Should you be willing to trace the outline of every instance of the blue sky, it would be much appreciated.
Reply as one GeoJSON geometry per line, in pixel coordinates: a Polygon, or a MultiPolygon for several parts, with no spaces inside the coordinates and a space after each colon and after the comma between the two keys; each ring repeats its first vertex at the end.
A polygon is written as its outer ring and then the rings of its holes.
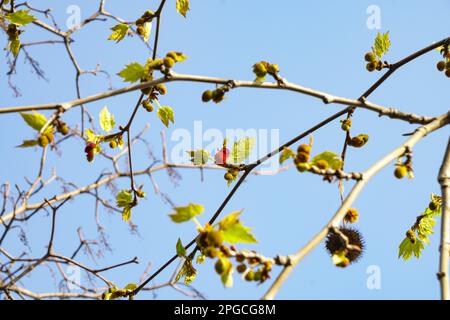
{"type": "MultiPolygon", "coordinates": [[[[254,79],[250,68],[256,61],[265,60],[279,64],[282,76],[293,82],[349,98],[356,98],[378,78],[379,74],[366,72],[363,56],[369,50],[377,31],[390,31],[392,46],[386,58],[391,63],[419,49],[448,36],[450,3],[446,1],[375,1],[342,2],[332,1],[234,1],[226,0],[192,1],[187,20],[175,12],[175,0],[169,0],[162,19],[159,55],[169,51],[183,51],[190,58],[175,68],[176,72],[240,79],[254,79]],[[366,28],[368,5],[377,5],[381,11],[381,30],[366,28]]],[[[449,134],[447,127],[422,140],[414,149],[414,180],[400,180],[393,178],[393,164],[373,178],[354,205],[361,214],[357,227],[365,237],[367,248],[360,262],[345,269],[335,268],[322,244],[305,258],[279,292],[279,299],[435,299],[440,296],[436,274],[438,266],[438,235],[433,235],[420,260],[404,262],[397,259],[397,248],[405,232],[427,205],[430,193],[439,193],[437,174],[449,134]],[[368,267],[374,265],[381,271],[381,290],[369,290],[366,285],[368,267]]],[[[269,256],[293,253],[306,243],[328,220],[338,207],[340,202],[337,184],[323,183],[319,177],[291,170],[272,176],[250,176],[224,210],[224,215],[243,208],[242,220],[253,229],[260,244],[245,247],[269,256]]],[[[202,121],[203,129],[234,129],[279,130],[279,142],[283,143],[341,108],[335,105],[323,105],[321,101],[290,92],[238,89],[229,93],[225,101],[217,105],[201,103],[200,95],[212,86],[202,84],[174,83],[168,85],[169,93],[160,102],[175,109],[175,123],[166,132],[169,149],[177,144],[170,139],[174,130],[182,128],[193,132],[194,121],[202,121]]],[[[166,217],[172,208],[153,192],[148,178],[138,177],[137,184],[144,183],[148,197],[133,211],[133,222],[138,225],[140,236],[132,235],[118,214],[101,211],[101,219],[107,230],[113,253],[106,252],[99,266],[117,263],[138,256],[141,263],[105,273],[120,286],[137,281],[150,260],[153,271],[173,255],[178,236],[186,243],[196,234],[194,224],[175,225],[166,217]]],[[[74,70],[61,44],[29,47],[30,54],[39,61],[49,81],[38,80],[21,58],[13,81],[22,90],[22,97],[15,98],[8,86],[6,59],[0,63],[0,107],[62,101],[75,99],[74,70]]],[[[369,98],[376,103],[424,115],[439,115],[447,111],[448,79],[434,67],[441,56],[432,51],[398,71],[369,98]]],[[[146,60],[150,52],[135,38],[127,38],[119,44],[106,41],[114,21],[92,23],[74,35],[73,49],[83,69],[93,69],[98,63],[112,75],[112,84],[116,89],[124,85],[116,74],[127,63],[146,60]]],[[[411,132],[416,127],[399,121],[381,118],[367,110],[356,110],[352,133],[367,133],[371,139],[363,150],[349,149],[346,167],[352,171],[362,171],[404,141],[402,134],[411,132]]],[[[33,134],[17,114],[0,115],[0,131],[2,151],[0,181],[26,186],[24,177],[35,175],[41,150],[13,148],[33,134]]],[[[229,192],[221,172],[206,172],[203,183],[197,170],[178,170],[183,178],[175,188],[163,171],[154,174],[159,186],[178,206],[192,202],[204,204],[207,213],[199,219],[205,223],[229,192]]],[[[86,238],[95,238],[94,201],[90,196],[82,196],[67,204],[59,215],[55,249],[62,254],[71,254],[77,243],[76,229],[82,225],[86,238]]],[[[50,154],[46,175],[56,166],[59,175],[79,185],[85,185],[95,180],[101,170],[108,168],[108,163],[97,160],[92,166],[84,160],[83,145],[76,140],[64,143],[62,155],[50,154]]],[[[198,268],[199,274],[193,286],[210,299],[259,299],[271,282],[259,286],[242,281],[236,275],[234,288],[224,289],[210,261],[198,268]]],[[[341,150],[344,135],[337,120],[314,134],[313,153],[341,150]]],[[[95,116],[105,104],[115,115],[118,123],[125,124],[137,98],[136,92],[87,105],[95,116]]],[[[34,255],[41,255],[49,234],[50,218],[42,214],[25,225],[34,255]]],[[[146,9],[155,9],[158,1],[107,1],[107,11],[133,21],[146,9]]],[[[164,128],[155,115],[140,111],[133,126],[134,133],[150,122],[150,129],[145,136],[157,157],[161,158],[160,132],[164,128]]],[[[107,90],[108,83],[104,76],[85,75],[80,82],[83,96],[107,90]]],[[[24,283],[37,291],[51,290],[54,284],[46,268],[40,268],[24,283]]],[[[36,2],[40,8],[51,7],[60,25],[64,26],[68,15],[65,10],[74,3],[65,0],[36,2]]],[[[23,36],[23,41],[37,41],[54,38],[33,25],[23,36]]],[[[138,169],[150,165],[145,149],[137,146],[134,155],[134,166],[138,169]]],[[[83,19],[97,9],[96,1],[77,1],[83,19]]],[[[167,287],[156,292],[158,298],[177,299],[185,297],[167,287]]],[[[16,236],[10,236],[6,247],[18,255],[22,249],[16,236]]],[[[79,110],[72,110],[62,118],[72,126],[79,121],[79,110]]],[[[156,283],[166,281],[174,269],[170,268],[156,279],[156,283]]],[[[44,194],[49,197],[62,191],[55,185],[44,194]]],[[[129,180],[120,180],[118,188],[127,188],[129,180]]],[[[82,261],[89,265],[95,265],[91,259],[83,257],[82,261]]],[[[152,298],[152,294],[144,293],[139,298],[152,298]]],[[[107,190],[102,189],[107,198],[114,198],[107,190]]]]}

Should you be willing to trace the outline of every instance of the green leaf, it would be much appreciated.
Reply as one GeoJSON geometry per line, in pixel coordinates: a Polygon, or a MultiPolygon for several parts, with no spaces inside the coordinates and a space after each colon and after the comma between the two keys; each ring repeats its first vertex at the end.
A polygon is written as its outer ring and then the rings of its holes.
{"type": "Polygon", "coordinates": [[[186,258],[186,259],[180,271],[177,275],[175,279],[175,282],[177,282],[182,278],[184,277],[184,284],[188,285],[192,283],[195,280],[197,273],[196,269],[193,266],[192,261],[190,258],[186,258]]]}
{"type": "Polygon", "coordinates": [[[221,275],[221,281],[225,287],[232,287],[233,285],[233,279],[232,275],[234,270],[233,267],[232,263],[224,256],[219,258],[222,262],[224,266],[224,270],[222,274],[221,275]]]}
{"type": "Polygon", "coordinates": [[[232,163],[238,164],[244,162],[249,156],[255,144],[256,140],[255,138],[247,137],[241,139],[234,143],[232,150],[231,150],[229,158],[232,163]]]}
{"type": "Polygon", "coordinates": [[[173,222],[178,223],[189,221],[191,219],[195,216],[199,215],[204,211],[204,207],[202,205],[190,203],[188,206],[182,207],[175,207],[174,209],[176,212],[169,215],[173,222]]]}
{"type": "Polygon", "coordinates": [[[184,257],[186,254],[186,250],[182,243],[180,238],[179,237],[176,245],[176,250],[178,257],[184,257]]]}
{"type": "Polygon", "coordinates": [[[37,145],[38,145],[38,141],[36,140],[24,140],[22,144],[15,147],[20,148],[24,148],[33,147],[37,145]]]}
{"type": "Polygon", "coordinates": [[[124,289],[126,290],[133,291],[138,287],[137,284],[133,283],[129,283],[124,289]]]}
{"type": "Polygon", "coordinates": [[[210,157],[210,152],[206,150],[202,149],[198,149],[198,150],[187,151],[191,158],[191,162],[195,165],[204,165],[209,161],[210,157]]]}
{"type": "Polygon", "coordinates": [[[107,107],[106,106],[100,111],[99,115],[100,127],[107,133],[108,133],[114,128],[115,124],[114,116],[110,113],[107,107]]]}
{"type": "Polygon", "coordinates": [[[222,233],[224,241],[231,244],[242,243],[258,243],[254,236],[250,233],[251,229],[244,226],[238,218],[242,211],[243,210],[232,213],[220,221],[219,225],[219,229],[222,233]]]}
{"type": "Polygon", "coordinates": [[[408,238],[406,236],[404,240],[403,240],[399,246],[399,251],[398,258],[402,258],[406,261],[410,259],[413,255],[417,258],[419,258],[421,253],[421,251],[424,247],[422,242],[418,240],[414,241],[416,242],[410,242],[412,241],[408,238]]]}
{"type": "Polygon", "coordinates": [[[18,37],[16,37],[10,41],[9,44],[9,48],[11,52],[14,56],[15,57],[17,57],[19,53],[21,45],[20,38],[18,37]]]}
{"type": "Polygon", "coordinates": [[[129,28],[130,28],[128,24],[120,23],[111,28],[111,30],[114,32],[109,36],[108,40],[113,40],[117,43],[124,39],[124,37],[128,34],[129,28]]]}
{"type": "Polygon", "coordinates": [[[152,23],[150,22],[148,22],[144,24],[144,32],[143,36],[142,36],[145,42],[147,43],[149,40],[151,31],[152,23]]]}
{"type": "Polygon", "coordinates": [[[134,62],[129,64],[121,71],[117,74],[123,79],[124,82],[129,82],[133,83],[139,81],[145,74],[144,70],[144,66],[136,62],[134,62]]]}
{"type": "Polygon", "coordinates": [[[279,164],[283,164],[283,162],[292,157],[293,158],[295,158],[296,154],[295,153],[292,149],[285,147],[281,153],[279,159],[279,164]]]}
{"type": "Polygon", "coordinates": [[[37,19],[33,16],[29,14],[30,10],[20,10],[13,13],[6,14],[5,17],[8,20],[12,23],[17,25],[24,26],[36,20],[37,19]]]}
{"type": "Polygon", "coordinates": [[[311,165],[315,165],[317,161],[322,160],[326,160],[328,163],[330,168],[334,169],[332,170],[337,170],[342,168],[342,161],[340,157],[336,154],[332,152],[328,151],[327,151],[315,156],[311,161],[311,165]]]}
{"type": "Polygon", "coordinates": [[[168,106],[163,106],[158,109],[157,114],[160,119],[165,126],[168,127],[170,122],[174,123],[174,112],[172,108],[168,106]]]}
{"type": "Polygon", "coordinates": [[[177,0],[176,3],[176,10],[182,15],[186,18],[187,11],[191,10],[190,9],[189,4],[189,0],[177,0]]]}
{"type": "Polygon", "coordinates": [[[425,216],[420,219],[419,225],[418,223],[417,228],[417,234],[419,239],[423,241],[427,244],[429,244],[429,241],[428,236],[434,233],[433,228],[436,224],[436,220],[431,216],[425,216]]]}
{"type": "Polygon", "coordinates": [[[117,194],[116,199],[116,203],[117,207],[122,208],[123,208],[122,217],[123,221],[129,221],[131,218],[131,208],[135,205],[134,200],[132,196],[131,190],[122,190],[117,194]]]}
{"type": "Polygon", "coordinates": [[[40,131],[45,124],[46,124],[47,120],[45,116],[39,113],[35,112],[31,113],[26,113],[22,112],[20,113],[25,122],[32,128],[37,131],[40,131]]]}
{"type": "Polygon", "coordinates": [[[379,31],[376,38],[373,49],[378,58],[382,59],[381,58],[384,54],[388,52],[391,44],[389,37],[389,32],[386,32],[382,34],[379,31]]]}

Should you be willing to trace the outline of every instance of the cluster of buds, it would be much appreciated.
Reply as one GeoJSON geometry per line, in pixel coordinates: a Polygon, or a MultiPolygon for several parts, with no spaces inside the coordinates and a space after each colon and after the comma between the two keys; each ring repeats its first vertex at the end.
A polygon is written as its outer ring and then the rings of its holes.
{"type": "Polygon", "coordinates": [[[206,103],[210,101],[212,101],[216,103],[216,104],[219,103],[225,99],[225,93],[229,91],[230,89],[230,85],[226,84],[217,88],[214,90],[207,90],[203,92],[202,97],[202,101],[206,103]]]}
{"type": "Polygon", "coordinates": [[[145,27],[145,24],[151,22],[154,17],[154,12],[147,10],[140,18],[136,20],[135,25],[136,23],[137,28],[136,32],[141,36],[143,37],[147,37],[147,31],[145,27]]]}
{"type": "Polygon", "coordinates": [[[350,129],[352,124],[352,120],[348,118],[348,119],[341,120],[341,129],[346,132],[348,132],[350,129]]]}
{"type": "Polygon", "coordinates": [[[57,132],[58,132],[64,136],[65,136],[69,133],[69,129],[66,123],[59,119],[57,119],[54,124],[55,124],[57,132]]]}
{"type": "Polygon", "coordinates": [[[17,25],[12,23],[10,25],[9,23],[7,30],[8,40],[11,41],[17,40],[20,34],[23,33],[23,30],[19,30],[17,25]]]}
{"type": "Polygon", "coordinates": [[[277,80],[280,80],[278,73],[279,71],[279,66],[276,64],[272,64],[266,61],[262,61],[255,63],[253,66],[253,72],[256,76],[255,82],[262,82],[264,81],[267,74],[271,75],[273,77],[277,80]]]}
{"type": "Polygon", "coordinates": [[[309,158],[310,160],[311,145],[305,144],[300,144],[297,150],[297,154],[294,160],[296,167],[299,172],[303,172],[308,170],[310,169],[309,158]]]}
{"type": "Polygon", "coordinates": [[[444,59],[444,60],[439,61],[437,64],[437,69],[441,72],[445,72],[446,77],[450,77],[450,45],[446,45],[448,46],[444,46],[441,50],[441,53],[444,59]]]}
{"type": "Polygon", "coordinates": [[[388,66],[387,63],[383,62],[377,58],[377,56],[372,52],[367,52],[364,58],[367,63],[366,66],[367,71],[372,72],[375,70],[380,71],[384,68],[388,66]]]}
{"type": "Polygon", "coordinates": [[[270,278],[270,273],[272,269],[272,262],[269,260],[264,260],[259,258],[258,256],[246,258],[244,254],[237,253],[236,258],[236,262],[240,263],[236,268],[237,272],[243,274],[246,281],[253,281],[262,283],[266,281],[266,280],[270,278]]]}
{"type": "Polygon", "coordinates": [[[155,109],[153,103],[158,100],[158,95],[163,95],[167,94],[167,89],[165,85],[163,84],[157,84],[156,86],[149,88],[148,95],[147,99],[142,102],[142,106],[147,112],[151,112],[155,109]]]}
{"type": "Polygon", "coordinates": [[[54,140],[54,135],[52,131],[53,130],[46,130],[45,132],[39,135],[38,140],[38,145],[44,148],[49,144],[53,142],[54,140]]]}

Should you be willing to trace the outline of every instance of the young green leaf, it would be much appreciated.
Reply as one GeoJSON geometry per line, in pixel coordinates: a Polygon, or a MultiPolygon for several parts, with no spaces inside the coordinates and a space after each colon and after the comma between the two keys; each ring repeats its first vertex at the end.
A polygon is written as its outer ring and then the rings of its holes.
{"type": "Polygon", "coordinates": [[[37,19],[33,16],[29,14],[30,10],[18,10],[18,11],[11,13],[6,14],[5,17],[8,20],[12,23],[17,25],[24,26],[36,20],[37,19]]]}
{"type": "Polygon", "coordinates": [[[100,111],[99,115],[100,127],[107,133],[108,133],[114,128],[115,124],[114,116],[110,113],[107,107],[106,106],[100,111]]]}
{"type": "Polygon", "coordinates": [[[9,48],[12,54],[16,57],[18,56],[20,50],[21,44],[19,37],[14,37],[9,43],[9,48]]]}
{"type": "Polygon", "coordinates": [[[37,145],[38,145],[39,142],[36,140],[24,140],[22,144],[15,147],[20,148],[24,148],[33,147],[37,145]]]}
{"type": "Polygon", "coordinates": [[[242,243],[258,243],[254,236],[250,233],[251,229],[244,226],[238,218],[242,211],[243,210],[232,213],[223,219],[219,223],[219,229],[222,233],[224,241],[231,244],[242,243]]]}
{"type": "Polygon", "coordinates": [[[172,108],[168,106],[163,106],[158,109],[157,114],[160,119],[165,126],[168,127],[170,122],[174,123],[174,112],[172,108]]]}
{"type": "Polygon", "coordinates": [[[133,283],[129,283],[129,285],[128,283],[124,289],[129,291],[133,291],[138,287],[137,284],[133,283]]]}
{"type": "Polygon", "coordinates": [[[122,190],[117,194],[116,199],[116,203],[117,207],[122,208],[123,208],[122,217],[123,221],[129,221],[131,217],[131,208],[135,205],[132,194],[130,190],[122,190]]]}
{"type": "Polygon", "coordinates": [[[45,116],[39,113],[35,112],[31,113],[26,113],[22,112],[20,113],[25,122],[32,128],[37,131],[40,131],[45,124],[46,124],[47,120],[45,116]]]}
{"type": "Polygon", "coordinates": [[[221,281],[225,287],[229,287],[228,288],[233,286],[233,277],[232,277],[234,269],[232,263],[224,256],[219,258],[222,262],[224,266],[224,270],[222,274],[220,275],[221,277],[221,281]]]}
{"type": "Polygon", "coordinates": [[[180,271],[177,275],[175,279],[175,282],[177,282],[182,278],[184,277],[184,284],[188,285],[192,283],[195,280],[197,273],[196,269],[193,266],[192,261],[190,258],[186,258],[186,259],[180,271]]]}
{"type": "Polygon", "coordinates": [[[128,34],[129,28],[130,28],[128,24],[120,23],[111,28],[111,30],[114,32],[109,36],[108,40],[113,40],[117,43],[124,39],[124,37],[128,34]]]}
{"type": "Polygon", "coordinates": [[[182,243],[180,238],[179,237],[176,245],[176,250],[178,257],[185,257],[186,254],[186,250],[182,243]]]}
{"type": "Polygon", "coordinates": [[[314,165],[320,160],[326,160],[328,163],[330,168],[334,169],[332,170],[337,170],[342,168],[342,160],[338,155],[334,153],[329,151],[326,151],[316,156],[311,160],[311,164],[314,165]]]}
{"type": "Polygon", "coordinates": [[[405,237],[405,238],[401,243],[399,246],[399,251],[398,258],[402,258],[406,261],[410,259],[414,253],[415,258],[419,258],[422,250],[424,247],[422,242],[418,240],[412,242],[409,238],[405,237]]]}
{"type": "Polygon", "coordinates": [[[373,49],[374,49],[374,53],[378,56],[377,57],[381,59],[382,56],[388,52],[391,44],[389,37],[389,32],[386,32],[382,34],[379,31],[376,38],[373,49]]]}
{"type": "Polygon", "coordinates": [[[279,159],[279,164],[283,164],[283,162],[292,157],[293,158],[295,158],[296,154],[295,153],[292,149],[285,147],[281,153],[279,159]]]}
{"type": "Polygon", "coordinates": [[[255,144],[256,140],[255,138],[247,137],[246,137],[234,142],[234,144],[232,150],[231,150],[229,158],[232,163],[238,164],[244,162],[249,156],[255,144]]]}
{"type": "Polygon", "coordinates": [[[169,214],[169,215],[173,222],[178,223],[189,221],[191,219],[195,216],[199,215],[204,211],[204,207],[202,205],[190,203],[188,206],[182,207],[174,207],[175,213],[169,214]]]}
{"type": "Polygon", "coordinates": [[[189,0],[177,0],[176,3],[176,10],[182,15],[186,18],[187,12],[188,11],[190,10],[189,4],[189,0]]]}
{"type": "Polygon", "coordinates": [[[191,158],[191,162],[195,165],[204,165],[209,161],[210,157],[210,152],[206,150],[202,149],[198,149],[198,150],[187,151],[187,152],[191,158]]]}
{"type": "Polygon", "coordinates": [[[121,71],[117,74],[123,79],[124,82],[129,82],[133,83],[139,81],[145,74],[144,70],[144,66],[136,62],[134,62],[129,64],[121,71]]]}

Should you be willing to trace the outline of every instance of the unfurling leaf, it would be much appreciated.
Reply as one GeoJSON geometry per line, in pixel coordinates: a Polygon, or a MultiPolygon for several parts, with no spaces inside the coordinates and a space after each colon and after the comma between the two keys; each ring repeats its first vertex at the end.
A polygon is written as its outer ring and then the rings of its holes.
{"type": "Polygon", "coordinates": [[[188,206],[182,207],[175,207],[174,209],[176,212],[169,215],[173,222],[178,223],[189,221],[191,219],[195,216],[199,215],[204,211],[204,207],[202,205],[190,203],[188,206]]]}
{"type": "Polygon", "coordinates": [[[399,246],[399,252],[398,257],[400,258],[402,257],[405,261],[410,259],[414,253],[415,258],[419,258],[422,250],[424,246],[422,242],[418,240],[414,241],[412,241],[407,237],[405,237],[405,238],[401,243],[399,246]]]}
{"type": "Polygon", "coordinates": [[[5,18],[11,22],[12,23],[17,25],[24,26],[36,20],[37,19],[33,16],[29,14],[30,10],[19,10],[12,13],[5,14],[5,18]]]}
{"type": "Polygon", "coordinates": [[[189,151],[187,152],[191,158],[191,162],[195,165],[204,165],[209,161],[210,157],[210,152],[206,150],[202,149],[199,149],[194,151],[195,150],[189,151]]]}
{"type": "Polygon", "coordinates": [[[114,32],[109,36],[108,40],[113,40],[117,43],[124,39],[124,37],[128,34],[129,28],[130,28],[128,24],[120,23],[111,28],[111,30],[114,32]]]}
{"type": "Polygon", "coordinates": [[[334,170],[338,170],[342,168],[342,160],[338,155],[334,153],[329,151],[327,151],[315,156],[311,161],[311,165],[315,165],[318,161],[323,160],[327,161],[328,164],[330,168],[334,170]]]}
{"type": "Polygon", "coordinates": [[[170,122],[174,123],[174,112],[172,108],[168,106],[163,106],[158,109],[157,114],[160,119],[165,126],[168,127],[170,122]]]}
{"type": "Polygon", "coordinates": [[[255,144],[256,140],[255,138],[247,137],[245,137],[235,142],[231,151],[230,156],[229,158],[232,163],[238,164],[244,162],[249,156],[255,144]]]}
{"type": "Polygon", "coordinates": [[[138,81],[143,77],[145,73],[144,70],[144,66],[136,62],[134,62],[129,64],[121,71],[117,74],[123,79],[124,82],[129,82],[133,83],[138,81]]]}
{"type": "Polygon", "coordinates": [[[179,258],[180,257],[184,257],[186,254],[186,250],[182,243],[180,238],[179,238],[176,245],[176,252],[179,258]]]}
{"type": "Polygon", "coordinates": [[[233,279],[232,275],[234,270],[233,267],[232,263],[224,256],[219,258],[221,261],[224,268],[223,267],[223,271],[220,276],[221,276],[221,281],[225,287],[229,287],[228,288],[233,286],[233,279]]]}
{"type": "Polygon", "coordinates": [[[192,283],[195,280],[197,273],[196,269],[193,266],[192,261],[190,258],[186,258],[186,259],[180,271],[177,275],[175,279],[175,282],[177,282],[182,278],[184,277],[184,284],[188,285],[192,283]]]}
{"type": "Polygon", "coordinates": [[[381,59],[382,56],[388,52],[391,44],[389,37],[389,32],[386,32],[382,34],[379,31],[376,38],[373,49],[375,54],[377,55],[377,57],[381,59]]]}
{"type": "Polygon", "coordinates": [[[122,217],[123,221],[129,221],[131,218],[131,209],[135,204],[132,194],[130,190],[122,190],[117,194],[116,199],[116,203],[117,207],[122,208],[123,208],[122,217]]]}
{"type": "Polygon", "coordinates": [[[115,124],[114,116],[110,113],[107,107],[106,106],[100,111],[99,115],[100,127],[107,133],[108,133],[114,128],[115,124]]]}
{"type": "Polygon", "coordinates": [[[37,131],[40,131],[45,124],[46,124],[47,120],[45,116],[39,113],[35,112],[31,113],[26,113],[22,112],[20,113],[25,122],[32,128],[37,131]]]}
{"type": "Polygon", "coordinates": [[[17,36],[16,35],[9,43],[9,48],[11,52],[14,56],[15,57],[17,57],[19,53],[21,45],[20,38],[17,36]]]}
{"type": "Polygon", "coordinates": [[[189,4],[189,0],[177,0],[176,3],[176,8],[179,13],[185,17],[186,17],[187,13],[190,9],[189,4]]]}
{"type": "Polygon", "coordinates": [[[24,140],[22,144],[15,147],[20,148],[24,148],[33,147],[39,144],[38,140],[24,140]]]}
{"type": "Polygon", "coordinates": [[[227,242],[231,244],[242,243],[258,243],[254,236],[250,233],[251,229],[247,227],[246,228],[238,218],[242,211],[243,210],[232,213],[220,221],[219,225],[219,229],[222,233],[223,237],[223,241],[227,242]]]}

